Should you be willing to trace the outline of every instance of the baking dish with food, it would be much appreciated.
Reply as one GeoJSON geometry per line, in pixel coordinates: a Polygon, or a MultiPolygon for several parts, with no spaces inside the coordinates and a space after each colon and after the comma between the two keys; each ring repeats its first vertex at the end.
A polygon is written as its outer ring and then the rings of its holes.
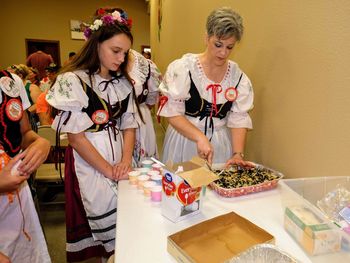
{"type": "Polygon", "coordinates": [[[225,164],[215,164],[212,166],[215,173],[219,175],[220,179],[215,181],[210,184],[211,188],[220,195],[226,197],[234,197],[254,193],[268,190],[272,189],[276,187],[280,179],[283,178],[283,174],[275,170],[260,164],[254,163],[254,168],[245,168],[237,166],[233,166],[227,169],[223,168],[225,164]]]}

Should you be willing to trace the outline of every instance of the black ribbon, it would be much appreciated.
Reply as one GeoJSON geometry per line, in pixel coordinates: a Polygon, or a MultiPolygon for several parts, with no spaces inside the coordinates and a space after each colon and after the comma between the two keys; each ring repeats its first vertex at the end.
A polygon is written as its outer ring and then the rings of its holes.
{"type": "Polygon", "coordinates": [[[203,110],[199,113],[199,120],[202,121],[205,117],[205,121],[204,134],[207,135],[208,127],[208,119],[209,121],[209,127],[211,130],[211,135],[209,139],[210,142],[214,133],[215,126],[214,125],[213,117],[216,117],[211,114],[213,109],[211,103],[206,103],[204,106],[203,110]]]}

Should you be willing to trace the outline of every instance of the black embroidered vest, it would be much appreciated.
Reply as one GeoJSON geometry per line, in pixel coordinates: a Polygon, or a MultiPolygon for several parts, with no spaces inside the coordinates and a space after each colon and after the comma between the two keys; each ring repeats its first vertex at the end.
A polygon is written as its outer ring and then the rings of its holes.
{"type": "Polygon", "coordinates": [[[228,101],[223,104],[217,104],[218,111],[217,114],[212,114],[212,103],[209,102],[201,97],[192,79],[191,74],[190,72],[189,74],[191,82],[190,93],[190,97],[189,99],[185,101],[185,114],[189,116],[196,117],[200,117],[200,121],[201,120],[205,117],[209,117],[210,116],[215,117],[221,119],[225,118],[227,114],[230,110],[232,106],[233,101],[228,101]]]}
{"type": "Polygon", "coordinates": [[[87,108],[83,108],[82,112],[86,112],[91,119],[93,114],[98,110],[103,110],[108,112],[109,118],[104,124],[94,124],[90,127],[89,127],[88,131],[93,131],[95,132],[103,130],[106,126],[111,124],[117,120],[121,118],[122,114],[126,112],[128,106],[130,94],[124,99],[120,101],[113,105],[98,96],[95,91],[79,78],[84,89],[84,90],[89,98],[89,104],[87,108]]]}

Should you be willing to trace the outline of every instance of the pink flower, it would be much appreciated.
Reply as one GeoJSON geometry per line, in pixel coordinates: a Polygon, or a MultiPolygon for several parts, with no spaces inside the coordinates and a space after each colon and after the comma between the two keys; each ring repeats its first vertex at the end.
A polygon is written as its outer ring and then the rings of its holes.
{"type": "Polygon", "coordinates": [[[106,15],[101,18],[103,22],[104,25],[109,25],[114,24],[114,20],[112,16],[110,15],[106,15]]]}

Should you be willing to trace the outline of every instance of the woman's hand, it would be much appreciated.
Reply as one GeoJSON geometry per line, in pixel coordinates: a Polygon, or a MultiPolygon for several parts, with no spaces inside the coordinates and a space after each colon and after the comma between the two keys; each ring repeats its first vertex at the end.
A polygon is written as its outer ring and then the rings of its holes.
{"type": "Polygon", "coordinates": [[[130,172],[132,170],[131,161],[127,161],[123,160],[122,161],[114,166],[113,167],[113,179],[117,181],[122,180],[127,180],[128,178],[128,172],[130,172]]]}
{"type": "Polygon", "coordinates": [[[203,133],[199,138],[196,143],[197,145],[197,150],[199,157],[200,157],[207,160],[209,164],[212,164],[212,161],[214,152],[213,147],[206,136],[203,133]]]}
{"type": "Polygon", "coordinates": [[[225,164],[225,168],[227,168],[232,165],[236,165],[246,167],[254,167],[254,164],[248,161],[244,161],[243,156],[239,153],[234,153],[234,154],[231,158],[227,160],[225,164]]]}

